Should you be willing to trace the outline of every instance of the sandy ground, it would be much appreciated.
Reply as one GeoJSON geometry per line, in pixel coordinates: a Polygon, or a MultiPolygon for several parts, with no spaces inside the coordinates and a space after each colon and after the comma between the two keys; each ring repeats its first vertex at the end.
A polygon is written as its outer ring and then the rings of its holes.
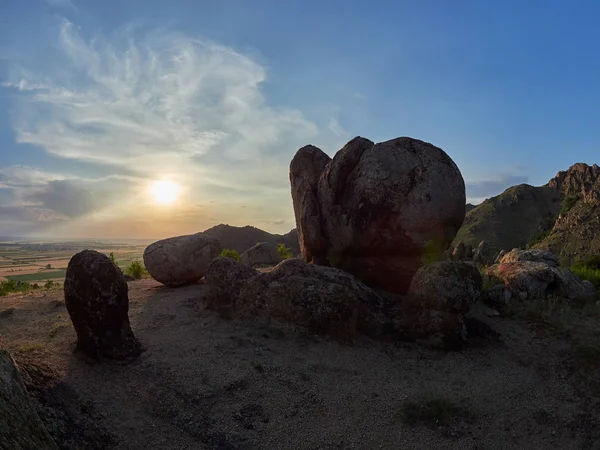
{"type": "MultiPolygon", "coordinates": [[[[149,279],[130,283],[130,314],[132,329],[145,348],[141,358],[127,365],[112,362],[92,363],[73,355],[75,336],[59,290],[0,298],[0,334],[19,364],[47,364],[59,384],[74,394],[61,402],[66,415],[73,408],[65,403],[76,402],[110,438],[115,449],[546,449],[600,449],[597,392],[585,387],[590,379],[597,383],[596,371],[586,379],[573,363],[573,336],[513,319],[485,316],[478,305],[473,313],[481,330],[487,330],[485,323],[500,335],[485,331],[464,350],[449,353],[421,348],[410,343],[384,344],[365,339],[346,345],[278,324],[222,318],[203,307],[205,287],[199,284],[170,290],[149,279]],[[426,398],[454,406],[443,420],[419,423],[426,398]],[[410,405],[417,405],[417,423],[411,424],[410,405]]],[[[98,445],[91,443],[70,448],[111,448],[107,442],[98,445]]]]}

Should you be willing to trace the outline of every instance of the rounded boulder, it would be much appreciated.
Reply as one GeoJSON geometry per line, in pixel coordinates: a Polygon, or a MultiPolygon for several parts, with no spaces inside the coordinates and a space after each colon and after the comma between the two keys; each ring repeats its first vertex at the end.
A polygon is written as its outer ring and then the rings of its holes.
{"type": "Polygon", "coordinates": [[[144,252],[143,258],[146,268],[153,279],[166,285],[172,287],[193,283],[201,279],[205,274],[210,264],[221,252],[221,245],[217,238],[200,233],[190,235],[178,236],[157,241],[147,247],[144,252]]]}
{"type": "Polygon", "coordinates": [[[73,256],[68,264],[64,286],[65,304],[77,335],[77,348],[89,357],[96,358],[126,359],[138,356],[142,349],[132,332],[128,316],[128,286],[119,268],[104,254],[91,250],[84,250],[73,256]]]}

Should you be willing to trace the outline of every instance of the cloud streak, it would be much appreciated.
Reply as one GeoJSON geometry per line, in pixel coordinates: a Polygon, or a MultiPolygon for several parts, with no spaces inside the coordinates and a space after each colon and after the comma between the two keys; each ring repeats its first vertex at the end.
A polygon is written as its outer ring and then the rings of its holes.
{"type": "MultiPolygon", "coordinates": [[[[288,165],[296,149],[317,139],[321,142],[336,142],[347,133],[334,117],[319,127],[296,109],[271,107],[261,88],[267,76],[265,68],[253,59],[218,43],[166,31],[124,27],[109,35],[86,39],[83,30],[62,18],[58,32],[60,55],[51,66],[13,68],[10,79],[2,84],[19,94],[14,125],[18,142],[37,146],[53,156],[108,167],[115,174],[131,174],[133,179],[124,184],[120,196],[107,195],[99,182],[86,181],[83,171],[78,177],[58,176],[47,178],[40,170],[28,168],[28,177],[18,195],[22,206],[28,202],[54,211],[62,217],[72,218],[100,211],[110,205],[131,204],[146,181],[169,177],[185,186],[190,204],[214,199],[222,205],[242,202],[248,206],[248,220],[267,220],[274,225],[288,222],[292,211],[289,192],[288,165]]],[[[11,167],[11,189],[16,189],[19,179],[19,167],[11,167]]],[[[5,182],[0,169],[0,189],[5,182]]]]}
{"type": "Polygon", "coordinates": [[[467,182],[466,185],[466,191],[468,200],[474,203],[478,203],[489,197],[497,195],[512,186],[525,183],[529,180],[527,176],[511,174],[502,174],[493,178],[467,182]]]}

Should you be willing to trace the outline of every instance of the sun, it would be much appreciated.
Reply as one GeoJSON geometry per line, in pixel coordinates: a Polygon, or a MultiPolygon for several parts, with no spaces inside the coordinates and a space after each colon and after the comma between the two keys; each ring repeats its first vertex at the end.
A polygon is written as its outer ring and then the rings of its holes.
{"type": "Polygon", "coordinates": [[[178,199],[181,192],[181,187],[178,183],[171,181],[167,180],[153,181],[150,186],[150,194],[154,201],[159,204],[170,204],[175,203],[178,199]]]}

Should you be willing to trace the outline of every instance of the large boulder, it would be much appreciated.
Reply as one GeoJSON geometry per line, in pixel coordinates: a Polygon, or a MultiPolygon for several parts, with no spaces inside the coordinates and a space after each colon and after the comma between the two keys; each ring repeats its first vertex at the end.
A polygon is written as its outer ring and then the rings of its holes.
{"type": "Polygon", "coordinates": [[[512,263],[522,261],[528,261],[542,263],[552,267],[558,267],[558,261],[555,255],[548,250],[540,249],[530,249],[526,250],[512,249],[512,250],[504,254],[500,260],[500,263],[512,263]]]}
{"type": "Polygon", "coordinates": [[[128,286],[119,268],[104,254],[91,250],[84,250],[73,256],[68,264],[64,286],[65,304],[77,335],[77,348],[88,356],[94,358],[128,359],[140,355],[141,348],[131,329],[128,316],[128,286]]]}
{"type": "Polygon", "coordinates": [[[0,450],[34,450],[58,450],[58,447],[48,432],[37,413],[33,402],[26,389],[20,374],[13,359],[8,351],[0,343],[0,450]]]}
{"type": "Polygon", "coordinates": [[[154,242],[145,249],[143,256],[145,266],[152,278],[170,287],[174,287],[196,282],[204,276],[211,261],[221,253],[221,246],[217,238],[201,233],[172,237],[154,242]]]}
{"type": "Polygon", "coordinates": [[[333,266],[352,273],[368,285],[396,293],[405,293],[414,274],[426,262],[442,259],[445,251],[463,222],[465,211],[465,185],[459,170],[449,156],[439,148],[425,142],[405,137],[376,144],[358,136],[343,147],[332,159],[313,146],[304,147],[297,152],[290,165],[290,177],[294,207],[302,254],[306,261],[333,266]]]}
{"type": "Polygon", "coordinates": [[[276,265],[282,261],[282,259],[278,252],[276,245],[272,243],[262,242],[264,243],[259,243],[242,253],[241,258],[241,262],[251,267],[257,267],[272,266],[276,265]]]}

